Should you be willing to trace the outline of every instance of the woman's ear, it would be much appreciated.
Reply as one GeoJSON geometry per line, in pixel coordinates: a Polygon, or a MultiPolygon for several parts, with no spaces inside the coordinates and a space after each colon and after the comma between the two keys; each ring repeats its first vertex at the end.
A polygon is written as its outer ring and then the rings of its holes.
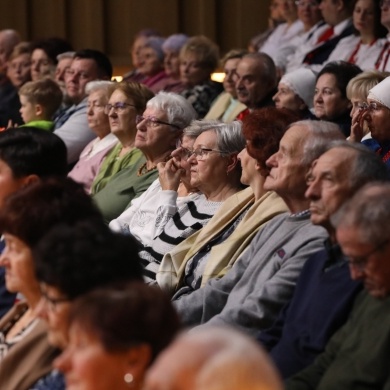
{"type": "Polygon", "coordinates": [[[40,180],[39,176],[35,174],[31,174],[22,178],[22,186],[24,187],[32,184],[40,180]]]}
{"type": "Polygon", "coordinates": [[[151,349],[149,345],[145,344],[141,344],[132,347],[126,352],[125,357],[125,367],[124,365],[125,373],[123,374],[129,373],[133,376],[135,381],[142,381],[145,372],[148,366],[150,365],[152,356],[151,355],[151,349]]]}
{"type": "Polygon", "coordinates": [[[231,154],[227,157],[228,163],[226,170],[227,175],[228,174],[233,171],[239,162],[239,160],[236,153],[232,154],[231,154]]]}

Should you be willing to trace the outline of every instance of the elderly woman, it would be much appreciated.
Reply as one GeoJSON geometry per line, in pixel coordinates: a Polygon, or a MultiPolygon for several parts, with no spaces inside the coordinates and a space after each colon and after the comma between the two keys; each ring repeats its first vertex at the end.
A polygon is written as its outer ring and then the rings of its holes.
{"type": "Polygon", "coordinates": [[[341,61],[337,62],[330,62],[321,70],[317,77],[314,95],[314,113],[317,119],[329,121],[338,124],[346,138],[350,135],[351,120],[349,113],[351,108],[351,104],[346,95],[346,88],[349,81],[354,77],[361,73],[361,69],[355,65],[341,61]]]}
{"type": "Polygon", "coordinates": [[[158,175],[157,164],[169,160],[170,156],[182,134],[182,130],[189,125],[197,115],[189,103],[182,97],[173,93],[160,92],[147,103],[143,116],[137,116],[137,131],[134,144],[144,154],[145,158],[115,174],[108,182],[105,188],[94,195],[94,199],[101,211],[107,223],[116,218],[129,206],[133,198],[137,198],[151,185],[158,175]]]}
{"type": "Polygon", "coordinates": [[[35,382],[51,370],[51,362],[57,351],[47,343],[47,328],[43,322],[36,317],[36,310],[42,296],[40,287],[35,275],[35,262],[32,251],[42,237],[56,224],[66,223],[72,226],[78,221],[92,219],[94,224],[104,226],[100,214],[82,187],[69,179],[49,179],[44,182],[38,182],[26,187],[9,197],[0,211],[0,229],[4,235],[6,247],[0,259],[1,265],[5,267],[7,289],[11,292],[21,293],[24,298],[13,307],[2,319],[0,323],[1,344],[0,388],[7,389],[30,389],[35,382]]]}
{"type": "Polygon", "coordinates": [[[164,54],[164,66],[165,72],[170,79],[170,83],[165,86],[164,90],[167,91],[179,93],[183,91],[184,85],[180,81],[180,63],[179,54],[181,49],[187,41],[189,39],[187,35],[183,34],[173,34],[166,39],[162,46],[164,54]]]}
{"type": "Polygon", "coordinates": [[[276,108],[284,108],[293,111],[302,119],[310,119],[314,117],[310,110],[313,105],[314,90],[316,81],[315,74],[310,69],[302,68],[291,72],[283,76],[278,85],[278,91],[272,98],[275,103],[276,108]]]}
{"type": "Polygon", "coordinates": [[[222,85],[210,79],[211,73],[218,67],[219,51],[218,46],[213,42],[204,36],[194,36],[187,41],[180,51],[180,77],[181,81],[184,85],[185,89],[181,94],[191,103],[198,114],[199,118],[203,118],[209,110],[212,103],[215,99],[222,91],[222,85]]]}
{"type": "Polygon", "coordinates": [[[106,389],[125,390],[130,387],[136,390],[141,390],[146,369],[155,359],[163,349],[169,345],[179,328],[178,317],[166,295],[156,288],[134,282],[122,287],[99,289],[88,294],[75,301],[70,314],[69,344],[61,356],[57,358],[54,365],[63,372],[69,389],[73,386],[85,389],[106,389]],[[82,346],[79,340],[83,340],[82,346]]]}
{"type": "Polygon", "coordinates": [[[115,83],[108,81],[92,81],[86,85],[86,93],[88,94],[87,111],[87,118],[89,127],[94,131],[97,137],[88,144],[81,153],[78,161],[74,168],[69,172],[68,176],[78,182],[82,183],[86,191],[90,194],[92,183],[98,173],[103,160],[106,156],[113,148],[118,141],[114,134],[110,132],[109,118],[104,111],[105,107],[108,103],[109,98],[115,88],[115,83]]]}
{"type": "Polygon", "coordinates": [[[234,78],[238,62],[247,52],[243,50],[237,50],[235,49],[228,52],[221,61],[221,62],[225,75],[223,83],[224,91],[220,94],[212,105],[209,111],[205,117],[205,119],[218,119],[226,122],[230,122],[236,119],[239,114],[247,108],[246,106],[238,101],[236,91],[235,82],[234,78]]]}
{"type": "Polygon", "coordinates": [[[220,207],[223,202],[242,188],[240,183],[241,169],[237,156],[245,144],[240,122],[222,123],[215,121],[204,121],[201,125],[204,131],[196,138],[193,148],[193,152],[189,151],[187,155],[190,166],[190,182],[192,187],[198,189],[203,195],[193,201],[187,203],[173,215],[171,219],[167,221],[161,233],[147,246],[140,252],[140,256],[146,269],[145,274],[148,281],[154,280],[156,271],[164,255],[185,239],[203,227],[220,207]]]}
{"type": "Polygon", "coordinates": [[[135,147],[135,138],[137,130],[136,125],[136,117],[144,111],[146,104],[154,95],[148,88],[141,84],[134,82],[123,82],[116,85],[109,99],[108,104],[104,105],[104,110],[102,114],[108,115],[108,119],[111,133],[120,141],[108,154],[104,160],[92,184],[91,193],[95,194],[102,190],[113,176],[125,168],[136,164],[140,161],[144,161],[141,151],[135,147]]]}
{"type": "Polygon", "coordinates": [[[7,76],[15,88],[19,89],[22,85],[31,80],[31,71],[30,73],[31,65],[31,44],[28,42],[21,42],[14,48],[8,60],[7,72],[7,76]]]}
{"type": "Polygon", "coordinates": [[[265,163],[268,158],[278,150],[279,142],[288,126],[297,119],[296,115],[287,110],[271,108],[256,110],[245,118],[243,124],[243,130],[247,145],[238,156],[241,162],[242,169],[241,182],[250,187],[230,197],[221,207],[205,227],[184,241],[164,256],[157,277],[157,281],[161,288],[172,294],[176,292],[175,299],[184,294],[188,294],[204,285],[210,278],[221,277],[230,269],[243,252],[257,232],[273,217],[287,210],[286,205],[275,193],[265,191],[263,186],[268,169],[265,163]]]}
{"type": "Polygon", "coordinates": [[[54,37],[46,39],[33,43],[33,49],[31,57],[31,79],[34,81],[46,77],[54,78],[57,63],[58,63],[57,57],[59,54],[73,50],[71,45],[66,40],[59,38],[54,37]]]}
{"type": "Polygon", "coordinates": [[[361,109],[367,106],[367,98],[370,89],[371,89],[390,75],[388,72],[372,71],[368,71],[362,73],[350,80],[347,86],[346,94],[348,98],[351,102],[352,106],[350,114],[352,119],[351,134],[348,140],[359,142],[372,137],[367,126],[367,123],[363,122],[363,127],[360,127],[359,120],[362,112],[361,109]]]}

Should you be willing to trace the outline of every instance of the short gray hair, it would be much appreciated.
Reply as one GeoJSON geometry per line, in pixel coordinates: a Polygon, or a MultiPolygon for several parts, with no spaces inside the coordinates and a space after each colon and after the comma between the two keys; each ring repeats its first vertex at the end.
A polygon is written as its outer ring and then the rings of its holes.
{"type": "Polygon", "coordinates": [[[103,90],[108,94],[106,95],[110,95],[114,89],[117,84],[117,83],[111,81],[103,80],[95,80],[87,83],[85,89],[86,94],[88,95],[98,90],[103,90]]]}
{"type": "Polygon", "coordinates": [[[158,94],[148,101],[146,107],[151,108],[165,112],[167,115],[168,122],[178,126],[181,130],[185,128],[197,117],[197,113],[189,102],[183,97],[175,93],[169,92],[159,92],[158,94]]]}
{"type": "Polygon", "coordinates": [[[362,188],[332,216],[332,224],[337,228],[344,228],[342,229],[354,228],[359,231],[359,239],[366,243],[377,245],[390,237],[390,233],[388,227],[388,222],[390,219],[390,183],[385,183],[375,182],[366,185],[362,188]]]}
{"type": "Polygon", "coordinates": [[[61,53],[57,55],[56,59],[59,61],[63,59],[73,59],[75,56],[76,52],[74,51],[66,51],[68,52],[61,53]]]}
{"type": "Polygon", "coordinates": [[[310,134],[305,141],[303,151],[302,164],[307,167],[311,165],[313,161],[320,157],[327,149],[331,141],[338,140],[346,140],[339,127],[339,126],[332,122],[311,120],[303,120],[291,124],[289,128],[296,126],[305,127],[310,133],[310,134]]]}

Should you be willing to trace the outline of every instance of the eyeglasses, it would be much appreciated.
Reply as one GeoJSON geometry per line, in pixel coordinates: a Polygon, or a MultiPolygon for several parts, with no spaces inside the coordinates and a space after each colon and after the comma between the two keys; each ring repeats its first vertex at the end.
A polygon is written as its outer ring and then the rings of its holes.
{"type": "Polygon", "coordinates": [[[319,3],[316,1],[312,1],[296,0],[295,3],[296,6],[298,7],[302,7],[302,8],[307,6],[311,8],[315,8],[319,6],[319,3]]]}
{"type": "Polygon", "coordinates": [[[175,152],[179,154],[181,159],[186,160],[193,154],[193,151],[184,147],[180,146],[180,147],[179,151],[175,152]]]}
{"type": "Polygon", "coordinates": [[[46,292],[41,289],[41,294],[47,303],[50,310],[54,311],[56,310],[58,305],[63,303],[67,303],[71,301],[67,298],[53,298],[49,296],[46,292]]]}
{"type": "Polygon", "coordinates": [[[386,239],[386,240],[377,245],[376,247],[365,255],[361,256],[347,256],[345,260],[350,266],[362,271],[364,270],[370,257],[377,252],[384,248],[390,243],[390,239],[386,239]]]}
{"type": "Polygon", "coordinates": [[[109,104],[105,105],[104,110],[105,114],[107,115],[110,113],[111,109],[114,109],[114,112],[117,113],[121,113],[128,107],[136,107],[135,105],[122,102],[118,102],[114,104],[109,104]]]}
{"type": "Polygon", "coordinates": [[[379,4],[380,4],[380,8],[390,7],[390,0],[381,0],[379,4]]]}
{"type": "Polygon", "coordinates": [[[105,109],[105,106],[101,104],[94,102],[92,103],[87,103],[87,108],[88,110],[92,109],[94,110],[101,111],[105,109]]]}
{"type": "Polygon", "coordinates": [[[141,122],[145,121],[145,125],[146,127],[155,128],[159,126],[157,125],[167,125],[176,128],[180,130],[181,128],[180,126],[166,122],[163,121],[151,116],[146,117],[139,115],[137,115],[136,118],[136,124],[140,124],[141,122]]]}
{"type": "Polygon", "coordinates": [[[368,103],[362,102],[364,103],[359,103],[358,107],[361,109],[365,110],[374,111],[379,111],[386,107],[383,107],[385,106],[379,104],[375,102],[368,103]]]}
{"type": "Polygon", "coordinates": [[[197,160],[202,160],[206,159],[209,155],[210,153],[215,152],[222,154],[229,154],[229,152],[219,150],[215,149],[207,148],[203,148],[199,147],[192,151],[188,158],[192,156],[194,154],[197,160]]]}

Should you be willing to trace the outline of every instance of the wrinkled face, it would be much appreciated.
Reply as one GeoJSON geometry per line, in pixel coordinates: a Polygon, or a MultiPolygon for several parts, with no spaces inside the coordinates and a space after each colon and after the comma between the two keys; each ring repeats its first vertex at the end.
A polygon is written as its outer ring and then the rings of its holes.
{"type": "Polygon", "coordinates": [[[85,91],[85,87],[88,82],[98,79],[99,75],[97,66],[94,60],[88,59],[76,58],[72,60],[71,66],[67,69],[65,77],[65,81],[67,94],[72,101],[76,104],[80,103],[86,96],[85,91]]]}
{"type": "Polygon", "coordinates": [[[183,149],[188,151],[192,151],[195,140],[195,138],[192,138],[186,135],[183,135],[181,143],[181,147],[173,151],[171,155],[172,155],[174,163],[176,167],[181,167],[184,171],[181,176],[181,181],[189,187],[190,187],[191,177],[191,165],[188,160],[188,158],[183,158],[183,149]]]}
{"type": "Polygon", "coordinates": [[[36,309],[37,315],[47,323],[48,333],[48,340],[51,345],[59,348],[64,349],[68,343],[68,323],[71,303],[61,291],[56,287],[41,283],[41,290],[42,296],[36,309]]]}
{"type": "Polygon", "coordinates": [[[54,362],[55,367],[64,373],[67,390],[89,390],[126,389],[126,384],[124,380],[126,361],[126,354],[122,352],[107,352],[104,348],[98,337],[85,330],[79,324],[75,323],[71,325],[69,332],[69,344],[63,353],[54,362]]]}
{"type": "Polygon", "coordinates": [[[259,173],[257,169],[256,170],[257,164],[257,163],[255,159],[248,154],[247,149],[248,148],[244,148],[238,155],[238,159],[240,160],[242,169],[241,179],[241,183],[245,185],[250,185],[253,181],[253,180],[259,173]]]}
{"type": "Polygon", "coordinates": [[[235,75],[237,66],[240,60],[239,58],[234,58],[226,61],[224,68],[225,77],[223,83],[224,88],[226,92],[230,93],[235,99],[237,95],[235,87],[235,75]]]}
{"type": "Polygon", "coordinates": [[[34,267],[31,249],[21,240],[17,237],[8,233],[4,233],[5,244],[5,248],[0,257],[0,265],[5,267],[5,279],[7,290],[13,293],[21,292],[22,293],[39,292],[39,285],[35,277],[34,267]]]}
{"type": "Polygon", "coordinates": [[[316,85],[314,99],[314,111],[317,118],[324,120],[332,120],[337,118],[349,110],[351,106],[351,104],[348,99],[343,97],[341,92],[337,85],[337,82],[335,76],[331,74],[325,73],[318,78],[316,85]]]}
{"type": "Polygon", "coordinates": [[[200,85],[207,81],[210,77],[211,69],[205,67],[200,61],[196,53],[189,52],[180,57],[180,79],[183,84],[188,88],[193,87],[196,85],[200,85]]]}
{"type": "MultiPolygon", "coordinates": [[[[191,167],[191,186],[199,189],[207,196],[211,191],[215,189],[216,183],[220,182],[221,179],[227,177],[227,167],[228,163],[226,154],[221,154],[215,151],[205,152],[204,156],[198,156],[192,155],[189,160],[191,167]]],[[[193,148],[195,150],[199,148],[218,150],[216,133],[212,130],[207,130],[200,134],[195,141],[193,148]]]]}
{"type": "Polygon", "coordinates": [[[321,0],[319,7],[321,11],[324,21],[329,24],[333,26],[337,24],[336,19],[337,21],[337,17],[339,10],[341,0],[321,0]]]}
{"type": "Polygon", "coordinates": [[[180,77],[180,63],[179,54],[177,51],[169,49],[164,49],[164,66],[166,74],[171,77],[176,79],[180,77]]]}
{"type": "Polygon", "coordinates": [[[105,136],[110,132],[110,128],[109,124],[108,117],[104,112],[104,107],[108,102],[107,96],[105,90],[97,90],[89,94],[88,98],[87,113],[87,118],[89,127],[101,138],[105,136]]]}
{"type": "Polygon", "coordinates": [[[298,5],[298,18],[303,22],[305,26],[313,26],[317,23],[322,19],[322,15],[320,9],[319,10],[319,5],[316,0],[302,0],[302,4],[298,5]]]}
{"type": "Polygon", "coordinates": [[[345,148],[334,148],[324,153],[318,160],[313,163],[312,168],[307,177],[307,183],[308,187],[305,195],[310,201],[311,222],[316,225],[321,225],[327,228],[331,227],[330,218],[350,196],[351,190],[348,175],[349,170],[355,159],[355,153],[345,148]]]}
{"type": "Polygon", "coordinates": [[[20,88],[24,84],[31,79],[31,63],[29,54],[22,54],[9,61],[7,69],[7,75],[12,83],[16,88],[20,88]]]}
{"type": "Polygon", "coordinates": [[[353,13],[353,22],[354,26],[359,33],[364,34],[373,34],[375,27],[375,13],[374,9],[375,6],[373,0],[358,0],[355,5],[353,13]]]}
{"type": "Polygon", "coordinates": [[[390,110],[386,107],[378,103],[371,99],[367,99],[368,103],[376,103],[376,108],[367,110],[364,116],[368,126],[369,131],[371,131],[372,138],[373,138],[379,142],[382,142],[390,140],[390,110]]]}
{"type": "Polygon", "coordinates": [[[289,109],[293,111],[299,111],[304,109],[307,107],[300,97],[294,93],[295,92],[284,83],[279,83],[278,88],[278,92],[273,96],[273,100],[275,103],[276,108],[284,108],[289,109]]]}
{"type": "Polygon", "coordinates": [[[34,81],[41,79],[45,77],[52,77],[55,71],[55,65],[48,56],[42,49],[35,49],[32,54],[31,59],[31,79],[34,81]]]}
{"type": "Polygon", "coordinates": [[[25,123],[38,119],[36,115],[35,104],[29,101],[29,99],[24,95],[20,95],[20,99],[21,107],[19,111],[24,122],[25,123]]]}
{"type": "Polygon", "coordinates": [[[57,83],[60,87],[63,93],[66,93],[66,89],[65,78],[66,72],[70,67],[73,60],[72,58],[64,58],[60,60],[59,60],[57,65],[56,68],[54,78],[57,83]]]}
{"type": "Polygon", "coordinates": [[[146,44],[147,38],[148,37],[141,36],[137,38],[136,38],[131,49],[131,53],[132,61],[134,67],[137,68],[139,67],[142,60],[140,54],[141,50],[144,46],[146,44]]]}
{"type": "MultiPolygon", "coordinates": [[[[161,156],[176,148],[176,142],[181,132],[169,125],[156,123],[154,124],[146,120],[144,120],[137,125],[137,131],[135,139],[135,147],[141,149],[144,153],[148,153],[157,156],[161,156]]],[[[154,118],[160,121],[169,123],[168,120],[167,114],[163,111],[149,107],[147,107],[143,114],[143,118],[154,118]]]]}
{"type": "Polygon", "coordinates": [[[276,192],[283,198],[289,197],[294,195],[303,196],[306,189],[306,175],[307,171],[302,165],[302,161],[304,150],[304,144],[309,132],[306,128],[298,126],[293,126],[286,131],[280,142],[278,152],[273,155],[266,161],[266,165],[271,169],[264,183],[264,188],[268,191],[272,190],[276,192]]]}
{"type": "Polygon", "coordinates": [[[353,227],[343,228],[341,227],[337,229],[336,236],[344,254],[348,257],[350,266],[350,271],[352,279],[362,281],[366,290],[374,297],[379,298],[386,298],[390,293],[390,262],[388,261],[390,257],[390,240],[385,240],[381,243],[377,244],[367,243],[360,237],[364,236],[360,230],[353,227]]]}
{"type": "Polygon", "coordinates": [[[155,50],[149,47],[145,47],[141,49],[140,54],[141,61],[138,70],[144,75],[149,77],[154,75],[161,71],[163,67],[162,61],[159,58],[155,50]]]}
{"type": "Polygon", "coordinates": [[[266,96],[270,91],[269,83],[264,79],[263,74],[264,73],[263,66],[257,60],[250,58],[243,58],[238,62],[236,73],[236,91],[238,100],[250,108],[256,107],[266,96]]]}
{"type": "Polygon", "coordinates": [[[3,207],[5,198],[11,194],[15,192],[24,186],[26,181],[26,177],[19,178],[15,177],[11,168],[5,161],[0,159],[0,207],[3,207]]]}

